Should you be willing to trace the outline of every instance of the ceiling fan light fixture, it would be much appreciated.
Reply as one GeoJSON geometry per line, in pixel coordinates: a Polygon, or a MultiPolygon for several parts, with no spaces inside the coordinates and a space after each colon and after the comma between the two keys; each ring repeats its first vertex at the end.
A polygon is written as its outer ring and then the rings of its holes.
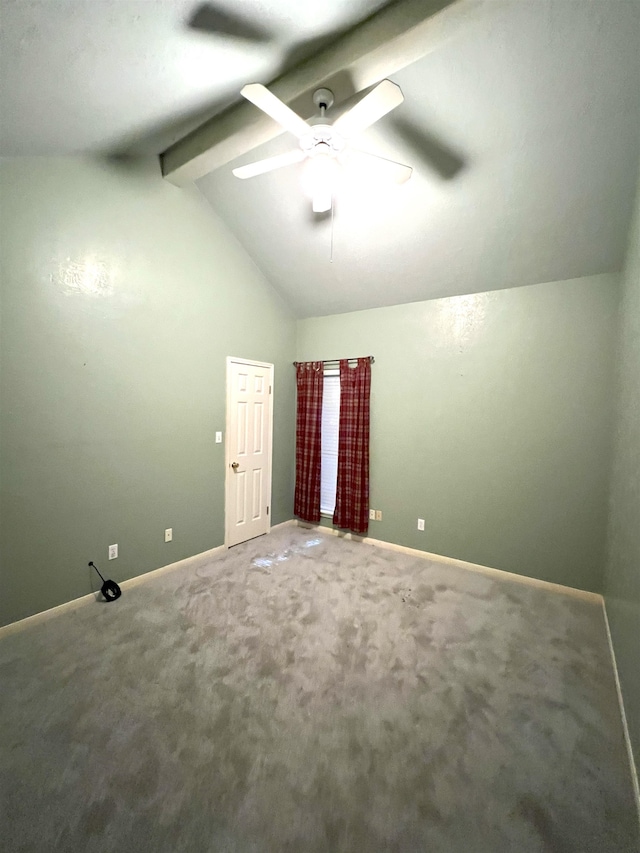
{"type": "Polygon", "coordinates": [[[332,195],[330,191],[323,191],[312,198],[312,209],[314,213],[322,213],[330,211],[332,207],[332,195]]]}
{"type": "Polygon", "coordinates": [[[302,183],[305,193],[312,199],[314,212],[324,212],[331,209],[332,198],[339,175],[340,167],[335,157],[328,146],[320,143],[304,165],[302,172],[302,183]]]}

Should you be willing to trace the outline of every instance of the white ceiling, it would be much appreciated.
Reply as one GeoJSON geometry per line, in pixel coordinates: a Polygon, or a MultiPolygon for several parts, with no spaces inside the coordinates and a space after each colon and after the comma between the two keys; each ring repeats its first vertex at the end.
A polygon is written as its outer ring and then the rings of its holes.
{"type": "MultiPolygon", "coordinates": [[[[232,177],[230,165],[198,182],[204,195],[229,224],[265,274],[301,317],[567,278],[621,269],[640,152],[640,0],[481,0],[454,39],[393,77],[405,91],[406,103],[362,137],[373,149],[416,166],[413,178],[401,188],[344,187],[337,201],[331,254],[331,220],[314,221],[295,168],[243,182],[232,177]],[[398,134],[398,121],[432,137],[417,148],[433,152],[433,137],[449,151],[449,162],[464,161],[463,168],[447,180],[398,134]]],[[[293,63],[292,51],[312,51],[312,40],[345,28],[384,5],[383,0],[326,0],[314,4],[291,0],[223,0],[217,4],[264,25],[272,37],[261,45],[192,31],[185,24],[198,3],[191,0],[0,0],[0,155],[136,151],[159,152],[205,116],[232,101],[245,81],[268,81],[293,63]]],[[[286,150],[296,143],[285,135],[239,160],[243,163],[286,150]]]]}
{"type": "Polygon", "coordinates": [[[158,153],[205,118],[238,98],[239,90],[248,79],[269,81],[291,62],[291,50],[304,51],[305,42],[350,26],[379,8],[387,0],[323,0],[319,4],[288,0],[215,0],[217,7],[261,24],[272,38],[261,44],[197,32],[186,25],[201,0],[0,0],[0,156],[65,154],[92,151],[106,152],[127,149],[158,153]]]}
{"type": "MultiPolygon", "coordinates": [[[[336,203],[331,260],[331,220],[314,221],[301,188],[299,166],[244,181],[236,180],[227,166],[199,181],[202,192],[227,221],[269,279],[300,316],[312,316],[563,279],[621,269],[640,158],[640,5],[636,0],[596,2],[565,0],[492,0],[479,6],[454,40],[392,77],[404,90],[406,102],[362,137],[384,154],[416,166],[412,179],[402,187],[388,188],[378,196],[375,181],[341,193],[336,203]],[[433,134],[466,162],[463,170],[445,180],[393,131],[395,118],[433,134]]],[[[292,148],[292,138],[285,134],[237,162],[247,162],[292,148]]]]}

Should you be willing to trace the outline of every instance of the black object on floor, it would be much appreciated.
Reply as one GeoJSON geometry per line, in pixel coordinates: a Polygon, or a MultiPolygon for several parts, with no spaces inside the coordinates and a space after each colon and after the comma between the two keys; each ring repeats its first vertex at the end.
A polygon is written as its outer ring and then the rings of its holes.
{"type": "Polygon", "coordinates": [[[98,568],[91,560],[88,565],[94,568],[103,582],[101,589],[105,601],[109,602],[115,600],[121,596],[121,590],[117,583],[110,579],[105,580],[98,568]]]}

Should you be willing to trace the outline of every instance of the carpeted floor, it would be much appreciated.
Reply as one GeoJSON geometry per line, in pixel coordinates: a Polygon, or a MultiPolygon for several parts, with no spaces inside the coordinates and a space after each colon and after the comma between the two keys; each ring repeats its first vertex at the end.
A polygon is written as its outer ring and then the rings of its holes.
{"type": "Polygon", "coordinates": [[[597,604],[289,526],[188,569],[180,569],[128,591],[115,604],[92,604],[0,641],[3,850],[12,851],[199,853],[414,853],[638,853],[638,822],[601,608],[597,604]]]}

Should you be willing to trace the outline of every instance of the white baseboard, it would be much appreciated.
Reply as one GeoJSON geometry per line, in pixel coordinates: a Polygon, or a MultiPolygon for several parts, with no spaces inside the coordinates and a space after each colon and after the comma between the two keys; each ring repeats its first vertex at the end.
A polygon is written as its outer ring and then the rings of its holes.
{"type": "Polygon", "coordinates": [[[269,532],[273,532],[275,530],[289,526],[298,526],[298,519],[289,519],[289,520],[279,523],[275,525],[271,526],[269,532]]]}
{"type": "MultiPolygon", "coordinates": [[[[373,538],[360,536],[333,528],[310,524],[296,519],[291,519],[270,527],[270,532],[289,526],[298,526],[321,531],[331,535],[422,558],[454,566],[494,577],[544,589],[594,602],[602,603],[603,599],[600,594],[585,591],[456,559],[373,538]]],[[[74,610],[99,598],[100,593],[96,592],[62,604],[0,628],[0,638],[52,618],[63,612],[74,610]]],[[[129,589],[174,569],[187,567],[191,562],[210,557],[227,550],[223,545],[140,575],[120,583],[121,589],[129,589]]]]}
{"type": "MultiPolygon", "coordinates": [[[[17,621],[0,627],[0,638],[16,633],[60,615],[65,612],[70,612],[100,599],[101,593],[96,591],[17,621]]],[[[226,545],[222,545],[206,551],[142,574],[119,583],[122,590],[130,589],[147,582],[161,575],[179,568],[187,568],[191,563],[212,557],[227,550],[226,545]]],[[[272,526],[270,532],[280,528],[298,524],[294,518],[272,526]]]]}
{"type": "Polygon", "coordinates": [[[171,571],[182,568],[187,568],[193,563],[198,562],[203,559],[209,559],[227,550],[225,546],[221,545],[216,547],[176,562],[142,574],[127,580],[118,585],[123,589],[129,589],[135,587],[171,571]]]}
{"type": "Polygon", "coordinates": [[[30,627],[46,621],[65,612],[70,612],[98,600],[100,596],[100,592],[94,592],[54,607],[0,627],[0,639],[13,634],[17,633],[30,627]]]}
{"type": "MultiPolygon", "coordinates": [[[[97,591],[72,600],[4,626],[0,627],[0,638],[16,633],[38,624],[45,622],[66,612],[70,612],[100,599],[101,593],[97,591]]],[[[124,581],[118,584],[122,590],[127,590],[147,582],[159,576],[179,568],[187,568],[191,564],[201,560],[210,558],[226,550],[225,546],[217,546],[217,547],[183,559],[124,581]]]]}
{"type": "Polygon", "coordinates": [[[586,600],[595,603],[602,603],[603,599],[600,594],[574,588],[477,564],[404,546],[398,544],[345,532],[332,527],[311,524],[298,520],[297,524],[302,527],[322,531],[335,536],[372,545],[381,548],[454,566],[490,576],[498,579],[507,580],[586,600]]]}
{"type": "Polygon", "coordinates": [[[625,739],[630,766],[632,780],[638,811],[638,819],[640,824],[640,785],[638,777],[637,767],[635,762],[625,709],[622,691],[613,643],[606,606],[606,602],[603,598],[603,610],[609,646],[613,667],[616,686],[625,739]]]}

